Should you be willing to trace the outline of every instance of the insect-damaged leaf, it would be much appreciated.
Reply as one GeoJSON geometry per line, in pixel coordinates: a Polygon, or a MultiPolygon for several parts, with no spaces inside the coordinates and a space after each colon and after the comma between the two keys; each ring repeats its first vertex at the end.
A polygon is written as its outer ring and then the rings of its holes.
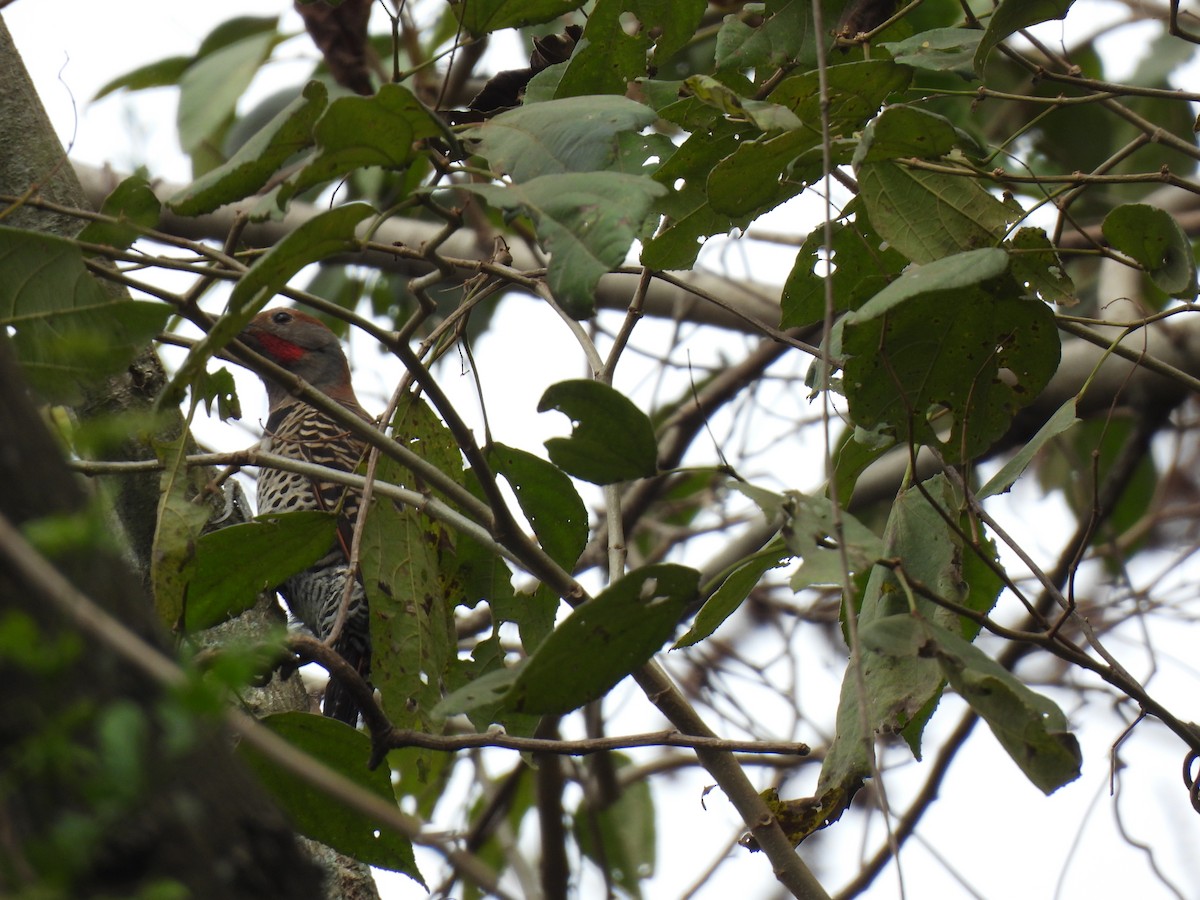
{"type": "Polygon", "coordinates": [[[949,684],[989,726],[1001,745],[1034,785],[1047,794],[1080,776],[1081,754],[1077,739],[1069,731],[1066,717],[1055,703],[1030,689],[1012,674],[960,636],[923,618],[902,614],[877,621],[862,631],[863,644],[884,655],[919,656],[935,659],[949,684]]]}
{"type": "Polygon", "coordinates": [[[1009,255],[997,247],[950,256],[908,271],[844,320],[840,350],[846,355],[844,384],[853,423],[867,430],[884,429],[901,440],[936,446],[950,462],[976,457],[1006,431],[1016,411],[1038,396],[1058,367],[1060,346],[1052,312],[1041,301],[1028,298],[1009,272],[1009,255]]]}
{"type": "Polygon", "coordinates": [[[540,646],[517,677],[504,704],[522,713],[564,714],[602,696],[620,680],[645,663],[672,635],[685,608],[696,596],[700,573],[692,569],[674,564],[652,565],[632,572],[574,611],[540,646]]]}
{"type": "Polygon", "coordinates": [[[589,482],[603,485],[654,475],[657,469],[657,444],[649,418],[620,392],[599,382],[581,379],[562,382],[549,386],[538,404],[538,412],[555,409],[569,416],[575,426],[570,438],[551,438],[546,444],[551,460],[568,473],[589,482]]]}

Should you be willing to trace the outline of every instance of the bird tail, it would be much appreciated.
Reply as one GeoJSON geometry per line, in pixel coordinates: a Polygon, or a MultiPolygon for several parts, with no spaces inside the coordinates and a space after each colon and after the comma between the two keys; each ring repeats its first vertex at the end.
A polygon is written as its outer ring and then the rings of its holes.
{"type": "MultiPolygon", "coordinates": [[[[326,688],[323,704],[323,714],[348,724],[352,727],[356,726],[360,710],[352,695],[339,678],[331,676],[326,688]]],[[[368,684],[370,684],[370,644],[356,639],[352,641],[339,640],[335,647],[342,657],[355,668],[368,684]]]]}
{"type": "MultiPolygon", "coordinates": [[[[335,565],[319,565],[287,580],[282,592],[292,612],[322,641],[328,638],[336,625],[349,568],[343,563],[335,565]]],[[[370,684],[371,645],[367,599],[360,583],[355,581],[342,627],[333,648],[370,684]]],[[[360,709],[345,684],[332,675],[327,685],[323,707],[324,714],[355,727],[360,709]]]]}

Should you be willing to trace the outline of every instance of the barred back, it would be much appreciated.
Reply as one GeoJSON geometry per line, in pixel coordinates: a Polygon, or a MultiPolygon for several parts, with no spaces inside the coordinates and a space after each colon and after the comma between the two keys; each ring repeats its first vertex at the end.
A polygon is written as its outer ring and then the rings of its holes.
{"type": "MultiPolygon", "coordinates": [[[[365,457],[366,444],[317,409],[298,401],[274,411],[268,420],[262,444],[264,450],[289,458],[308,462],[351,473],[365,457]]],[[[361,497],[357,490],[331,482],[314,482],[306,476],[276,469],[264,468],[259,475],[257,492],[259,513],[318,509],[340,512],[343,529],[348,537],[358,513],[361,497]]],[[[353,410],[368,421],[366,414],[359,410],[353,410]]]]}
{"type": "MultiPolygon", "coordinates": [[[[353,528],[362,501],[359,491],[337,483],[316,481],[300,474],[264,467],[259,474],[257,492],[259,514],[308,510],[339,511],[339,537],[329,554],[314,566],[287,579],[278,589],[292,613],[321,641],[329,636],[336,621],[349,572],[346,562],[353,528]]],[[[269,418],[262,442],[263,449],[287,458],[305,461],[342,471],[353,471],[365,457],[366,445],[316,408],[299,401],[276,409],[269,418]]],[[[363,587],[354,581],[343,627],[333,648],[365,677],[369,679],[370,661],[369,612],[363,587]]],[[[331,679],[326,692],[325,713],[353,725],[357,722],[358,709],[336,679],[331,679]]],[[[355,407],[354,412],[370,422],[365,412],[355,407]]]]}

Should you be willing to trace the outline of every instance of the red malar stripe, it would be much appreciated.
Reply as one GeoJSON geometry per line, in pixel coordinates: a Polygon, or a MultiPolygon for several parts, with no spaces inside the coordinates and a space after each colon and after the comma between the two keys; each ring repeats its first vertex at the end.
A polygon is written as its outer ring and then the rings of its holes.
{"type": "Polygon", "coordinates": [[[268,333],[260,332],[255,337],[263,349],[266,355],[282,363],[294,362],[304,355],[306,351],[297,345],[268,333]]]}

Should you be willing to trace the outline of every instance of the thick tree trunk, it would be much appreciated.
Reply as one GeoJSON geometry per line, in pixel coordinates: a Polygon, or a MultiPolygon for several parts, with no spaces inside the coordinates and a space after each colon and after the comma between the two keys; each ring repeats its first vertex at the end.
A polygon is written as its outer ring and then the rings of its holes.
{"type": "MultiPolygon", "coordinates": [[[[0,772],[18,773],[31,756],[66,754],[83,772],[51,765],[16,778],[20,790],[6,789],[0,812],[0,894],[14,892],[48,870],[40,854],[73,851],[71,860],[57,859],[48,866],[68,880],[59,885],[70,896],[133,895],[155,881],[178,880],[197,897],[324,897],[330,900],[378,897],[367,866],[325,851],[318,856],[325,876],[297,841],[284,818],[232,756],[227,735],[214,726],[179,748],[164,719],[171,702],[162,687],[108,646],[97,646],[46,599],[47,585],[15,570],[11,557],[19,548],[0,546],[0,680],[6,687],[0,706],[0,772]],[[141,742],[117,741],[129,754],[117,760],[108,756],[114,720],[133,730],[141,742]],[[3,635],[22,635],[31,622],[36,643],[28,655],[12,652],[3,635]],[[71,827],[95,830],[90,840],[69,840],[71,827]],[[137,784],[109,784],[133,773],[137,784]]],[[[31,403],[6,337],[0,332],[0,485],[0,524],[17,525],[55,515],[77,516],[84,507],[84,495],[31,403]]],[[[54,561],[56,568],[103,608],[155,644],[164,648],[147,595],[159,496],[158,474],[113,477],[108,493],[125,536],[126,560],[117,559],[101,540],[75,546],[54,561]]],[[[0,16],[0,195],[36,197],[69,207],[90,207],[0,16]]],[[[74,412],[84,421],[149,409],[166,380],[162,364],[149,346],[125,371],[92,391],[74,412]]],[[[81,228],[80,220],[20,205],[8,211],[3,224],[72,238],[81,228]]],[[[307,698],[296,676],[254,693],[258,713],[307,708],[307,698]]],[[[253,637],[273,602],[264,600],[261,608],[223,626],[213,639],[253,637]]],[[[212,512],[230,525],[249,514],[237,495],[211,495],[212,512]]],[[[152,439],[138,435],[124,440],[114,454],[125,459],[154,458],[152,439]]],[[[163,416],[156,440],[171,440],[186,430],[182,415],[175,409],[163,416]]],[[[196,493],[214,477],[211,471],[191,472],[196,493]]]]}

